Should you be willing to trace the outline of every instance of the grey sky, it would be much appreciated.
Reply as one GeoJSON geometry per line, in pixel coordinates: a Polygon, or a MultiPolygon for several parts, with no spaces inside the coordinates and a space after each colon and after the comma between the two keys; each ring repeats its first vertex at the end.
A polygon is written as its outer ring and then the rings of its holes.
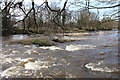
{"type": "MultiPolygon", "coordinates": [[[[109,6],[113,5],[118,4],[119,0],[113,1],[115,2],[109,2],[112,0],[98,0],[101,1],[109,1],[106,3],[98,3],[97,0],[90,0],[90,5],[96,6],[99,7],[109,6]]],[[[84,4],[82,7],[78,6],[78,7],[70,5],[70,4],[72,2],[81,2],[85,4],[85,1],[87,0],[68,0],[68,2],[67,7],[69,5],[71,6],[69,6],[69,10],[78,10],[83,8],[83,6],[85,6],[84,4]]],[[[100,14],[99,15],[102,20],[103,16],[104,15],[109,15],[113,13],[115,11],[113,10],[118,10],[118,8],[113,8],[115,9],[103,9],[99,10],[100,14]]],[[[65,1],[66,0],[48,0],[49,4],[52,2],[58,2],[59,3],[61,8],[62,8],[65,1]]],[[[34,0],[35,2],[35,4],[39,5],[43,3],[45,1],[43,0],[34,0]]],[[[31,4],[31,0],[24,0],[24,3],[32,5],[31,4]]],[[[95,9],[93,9],[89,11],[97,12],[97,10],[95,9]]],[[[22,1],[20,0],[14,0],[17,1],[22,1]]],[[[4,1],[6,0],[1,0],[4,1]]],[[[10,0],[8,0],[8,1],[9,1],[10,0]]],[[[80,3],[80,5],[81,5],[81,4],[80,3]]]]}

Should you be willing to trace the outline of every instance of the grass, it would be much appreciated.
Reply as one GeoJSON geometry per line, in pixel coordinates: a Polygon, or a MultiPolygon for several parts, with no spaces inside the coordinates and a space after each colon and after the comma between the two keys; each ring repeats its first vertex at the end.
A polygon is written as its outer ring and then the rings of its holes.
{"type": "Polygon", "coordinates": [[[72,30],[66,30],[65,33],[70,33],[81,32],[88,32],[86,30],[74,29],[72,30]]]}
{"type": "Polygon", "coordinates": [[[26,39],[20,40],[10,41],[9,44],[20,44],[29,45],[33,44],[41,46],[50,46],[55,45],[55,43],[49,40],[45,39],[38,38],[40,39],[26,39]]]}
{"type": "Polygon", "coordinates": [[[55,43],[46,39],[32,39],[32,43],[34,44],[38,44],[40,46],[51,46],[55,44],[55,43]]]}

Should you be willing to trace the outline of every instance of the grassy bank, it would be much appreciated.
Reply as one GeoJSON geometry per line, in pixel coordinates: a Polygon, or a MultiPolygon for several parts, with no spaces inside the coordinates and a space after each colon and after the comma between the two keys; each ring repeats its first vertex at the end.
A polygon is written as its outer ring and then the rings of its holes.
{"type": "Polygon", "coordinates": [[[29,45],[33,44],[41,46],[51,46],[56,44],[54,42],[47,39],[37,38],[39,39],[26,39],[18,40],[10,41],[7,43],[12,44],[20,44],[29,45]]]}
{"type": "MultiPolygon", "coordinates": [[[[63,31],[62,30],[54,31],[51,30],[47,28],[38,28],[37,31],[33,28],[28,29],[30,30],[25,29],[25,30],[22,28],[15,28],[17,27],[13,28],[12,33],[13,35],[20,34],[34,34],[32,33],[37,34],[47,34],[58,33],[62,33],[63,31]]],[[[102,30],[106,31],[109,30],[113,30],[111,29],[102,28],[100,29],[84,29],[75,28],[71,29],[68,29],[63,32],[66,33],[80,33],[78,32],[82,33],[80,32],[86,32],[97,31],[102,30]]]]}

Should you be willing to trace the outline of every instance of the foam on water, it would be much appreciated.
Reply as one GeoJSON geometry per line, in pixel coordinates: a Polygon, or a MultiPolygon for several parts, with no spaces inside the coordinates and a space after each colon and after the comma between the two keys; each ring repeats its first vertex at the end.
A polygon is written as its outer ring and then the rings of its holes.
{"type": "Polygon", "coordinates": [[[47,47],[43,46],[45,47],[40,47],[38,48],[49,50],[54,50],[52,51],[59,50],[64,50],[62,48],[54,46],[47,47]]]}
{"type": "Polygon", "coordinates": [[[2,51],[2,48],[0,48],[0,51],[2,51]]]}
{"type": "Polygon", "coordinates": [[[25,70],[24,67],[20,66],[14,66],[12,67],[11,67],[5,70],[1,73],[1,77],[8,78],[17,78],[28,77],[32,78],[30,77],[35,77],[34,73],[36,72],[32,70],[25,70]]]}
{"type": "Polygon", "coordinates": [[[95,63],[89,63],[85,65],[85,67],[94,71],[107,72],[117,72],[120,71],[116,68],[111,68],[103,66],[106,64],[102,61],[101,62],[95,63]]]}
{"type": "Polygon", "coordinates": [[[9,54],[8,55],[12,53],[14,54],[21,53],[19,51],[11,49],[7,50],[9,51],[4,51],[3,54],[5,55],[9,54]]]}
{"type": "Polygon", "coordinates": [[[65,50],[70,51],[74,51],[86,49],[92,49],[96,47],[97,46],[89,45],[67,45],[65,49],[65,50]]]}
{"type": "Polygon", "coordinates": [[[26,69],[39,70],[43,68],[47,68],[50,67],[46,64],[48,64],[48,61],[36,61],[34,62],[29,62],[25,64],[25,69],[26,69]]]}
{"type": "Polygon", "coordinates": [[[17,60],[18,61],[18,65],[13,66],[5,70],[1,73],[1,77],[7,77],[5,78],[11,77],[15,77],[23,75],[26,76],[31,76],[29,75],[34,74],[34,72],[34,71],[43,69],[47,69],[47,68],[51,66],[49,65],[53,65],[48,62],[50,61],[42,61],[38,60],[40,61],[36,60],[33,60],[33,58],[28,58],[24,59],[18,58],[17,59],[13,59],[13,60],[17,60]],[[33,71],[33,72],[29,72],[29,71],[33,71]]]}
{"type": "Polygon", "coordinates": [[[2,72],[1,77],[6,77],[4,76],[9,77],[13,75],[18,75],[19,73],[19,71],[23,70],[23,67],[19,66],[13,66],[15,67],[11,67],[7,69],[2,72]]]}
{"type": "Polygon", "coordinates": [[[2,64],[7,63],[11,63],[16,61],[12,58],[3,58],[5,59],[0,59],[0,61],[2,64]]]}
{"type": "Polygon", "coordinates": [[[91,40],[89,39],[93,40],[99,39],[101,38],[90,38],[78,37],[66,36],[65,36],[61,39],[66,40],[89,40],[87,39],[91,40]]]}
{"type": "Polygon", "coordinates": [[[20,58],[15,59],[21,62],[28,62],[35,61],[37,59],[31,58],[22,59],[20,58]]]}
{"type": "Polygon", "coordinates": [[[100,35],[103,35],[104,33],[105,32],[101,31],[97,33],[100,35]]]}
{"type": "Polygon", "coordinates": [[[16,54],[14,53],[20,53],[20,52],[16,50],[12,50],[12,53],[16,54]]]}
{"type": "Polygon", "coordinates": [[[1,64],[11,63],[16,62],[32,62],[36,60],[37,59],[32,58],[28,58],[24,59],[20,58],[3,58],[5,59],[0,59],[1,64]]]}
{"type": "Polygon", "coordinates": [[[23,53],[34,54],[38,54],[40,53],[32,49],[26,51],[23,53]]]}
{"type": "Polygon", "coordinates": [[[30,48],[30,46],[28,45],[23,46],[26,48],[30,48]]]}

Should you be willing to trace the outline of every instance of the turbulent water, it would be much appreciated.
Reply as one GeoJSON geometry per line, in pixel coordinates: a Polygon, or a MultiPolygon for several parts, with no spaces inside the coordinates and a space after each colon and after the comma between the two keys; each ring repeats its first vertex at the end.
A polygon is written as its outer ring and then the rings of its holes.
{"type": "MultiPolygon", "coordinates": [[[[58,43],[57,45],[53,46],[42,46],[28,45],[24,45],[20,44],[14,45],[2,44],[3,47],[0,50],[0,52],[3,54],[0,54],[0,61],[2,65],[2,68],[1,77],[10,78],[117,78],[118,76],[119,71],[118,68],[118,57],[120,56],[118,53],[118,32],[116,31],[101,31],[99,32],[95,32],[89,33],[92,35],[82,36],[65,36],[64,39],[74,40],[78,40],[77,41],[62,43],[58,43]]],[[[17,36],[13,36],[7,39],[5,38],[2,39],[6,40],[10,40],[14,39],[15,40],[19,38],[19,39],[28,38],[28,36],[27,36],[15,35],[17,36]]]]}

